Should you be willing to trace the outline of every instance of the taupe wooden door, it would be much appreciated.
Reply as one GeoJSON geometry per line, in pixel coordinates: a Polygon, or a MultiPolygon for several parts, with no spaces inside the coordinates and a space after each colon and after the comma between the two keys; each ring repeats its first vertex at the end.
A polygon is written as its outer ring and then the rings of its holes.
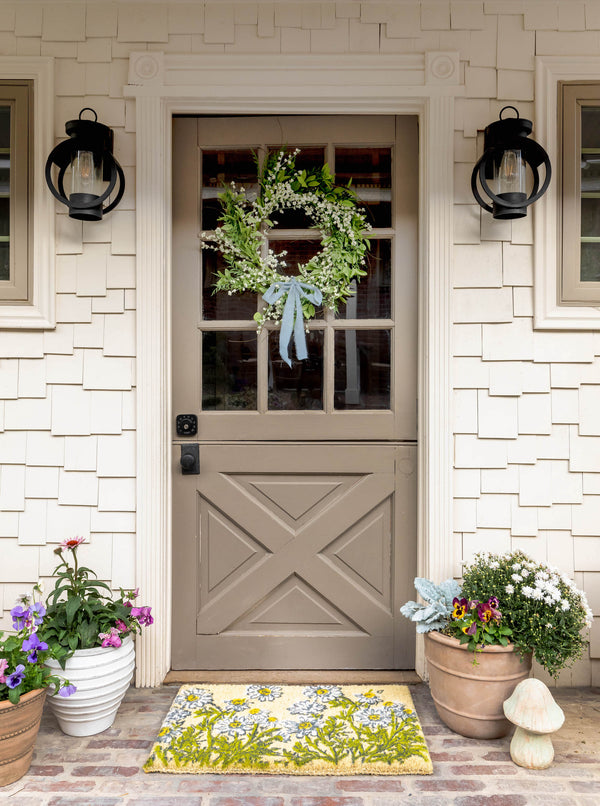
{"type": "MultiPolygon", "coordinates": [[[[397,612],[410,593],[416,568],[417,124],[413,117],[287,117],[175,118],[173,128],[173,513],[173,669],[410,668],[414,666],[414,628],[397,612]],[[283,145],[302,148],[299,159],[309,164],[327,161],[341,183],[350,179],[366,206],[373,226],[367,276],[358,285],[355,297],[336,314],[323,310],[308,324],[308,359],[289,368],[279,359],[277,330],[266,326],[258,337],[252,317],[261,301],[254,295],[232,296],[212,291],[218,254],[200,248],[200,233],[217,226],[219,187],[230,180],[249,188],[256,184],[255,158],[283,145]],[[200,474],[183,475],[180,466],[181,445],[198,444],[200,474]],[[175,434],[175,415],[184,413],[198,415],[198,435],[183,438],[175,434]]],[[[318,235],[297,215],[283,213],[269,235],[269,245],[277,251],[287,249],[289,263],[304,261],[319,248],[318,235]]]]}

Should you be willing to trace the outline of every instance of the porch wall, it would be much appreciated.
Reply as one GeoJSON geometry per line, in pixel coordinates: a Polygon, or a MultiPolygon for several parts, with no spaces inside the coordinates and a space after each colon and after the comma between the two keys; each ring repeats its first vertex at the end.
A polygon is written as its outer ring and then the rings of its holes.
{"type": "Polygon", "coordinates": [[[0,628],[10,626],[8,612],[17,594],[53,570],[55,544],[76,533],[91,538],[81,557],[116,587],[135,584],[135,102],[123,99],[130,52],[147,49],[175,53],[304,53],[327,54],[459,51],[466,95],[456,100],[454,283],[453,315],[455,424],[454,523],[455,575],[476,550],[521,549],[568,572],[585,589],[596,616],[589,658],[561,677],[561,684],[600,684],[600,334],[540,333],[533,330],[532,216],[517,222],[496,222],[473,202],[469,176],[482,144],[476,135],[509,103],[534,120],[534,55],[598,53],[600,49],[600,5],[596,2],[521,2],[514,0],[447,2],[214,2],[187,4],[21,2],[1,5],[0,55],[43,55],[55,57],[55,134],[64,138],[64,123],[86,105],[95,108],[101,121],[115,129],[116,155],[126,171],[127,190],[121,205],[101,223],[83,224],[70,220],[57,205],[57,328],[46,332],[0,331],[0,609],[5,609],[0,628]]]}

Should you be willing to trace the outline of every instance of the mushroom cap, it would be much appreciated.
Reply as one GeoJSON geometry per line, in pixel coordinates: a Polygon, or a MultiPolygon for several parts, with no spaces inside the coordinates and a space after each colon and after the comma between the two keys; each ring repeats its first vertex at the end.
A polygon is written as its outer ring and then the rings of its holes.
{"type": "Polygon", "coordinates": [[[554,732],[562,726],[565,717],[563,711],[556,703],[546,685],[540,680],[533,678],[528,678],[518,684],[510,698],[503,703],[504,714],[510,722],[528,731],[541,734],[554,732]]]}

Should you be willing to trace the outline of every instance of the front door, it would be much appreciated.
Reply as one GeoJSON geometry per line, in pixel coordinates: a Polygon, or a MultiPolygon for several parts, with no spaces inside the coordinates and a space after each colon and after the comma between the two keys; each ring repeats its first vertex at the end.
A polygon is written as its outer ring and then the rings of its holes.
{"type": "MultiPolygon", "coordinates": [[[[179,117],[173,120],[173,669],[397,669],[414,667],[414,627],[398,613],[411,591],[416,568],[416,445],[418,132],[416,117],[259,116],[222,118],[179,117]],[[200,248],[200,233],[218,226],[218,189],[232,181],[249,189],[256,184],[256,160],[282,145],[300,148],[299,166],[328,163],[340,185],[351,179],[373,225],[367,268],[353,298],[336,313],[324,310],[308,323],[308,359],[288,367],[278,355],[278,332],[268,325],[257,335],[253,315],[262,301],[252,294],[213,293],[214,272],[220,265],[218,253],[200,248]],[[180,457],[192,445],[197,446],[199,473],[182,473],[180,457]],[[175,415],[196,414],[197,434],[176,434],[175,415]]],[[[294,213],[281,214],[268,236],[271,249],[288,251],[288,264],[307,260],[319,248],[318,234],[294,213]]]]}

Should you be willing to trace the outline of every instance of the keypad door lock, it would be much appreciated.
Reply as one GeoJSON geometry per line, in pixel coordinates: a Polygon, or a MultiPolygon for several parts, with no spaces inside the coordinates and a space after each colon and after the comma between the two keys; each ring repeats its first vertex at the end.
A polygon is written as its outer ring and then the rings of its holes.
{"type": "Polygon", "coordinates": [[[176,416],[176,432],[178,436],[194,436],[197,434],[198,426],[198,419],[196,414],[181,414],[176,416]]]}
{"type": "Polygon", "coordinates": [[[180,460],[181,470],[183,475],[200,474],[199,451],[199,443],[187,443],[181,445],[181,453],[180,460]]]}

